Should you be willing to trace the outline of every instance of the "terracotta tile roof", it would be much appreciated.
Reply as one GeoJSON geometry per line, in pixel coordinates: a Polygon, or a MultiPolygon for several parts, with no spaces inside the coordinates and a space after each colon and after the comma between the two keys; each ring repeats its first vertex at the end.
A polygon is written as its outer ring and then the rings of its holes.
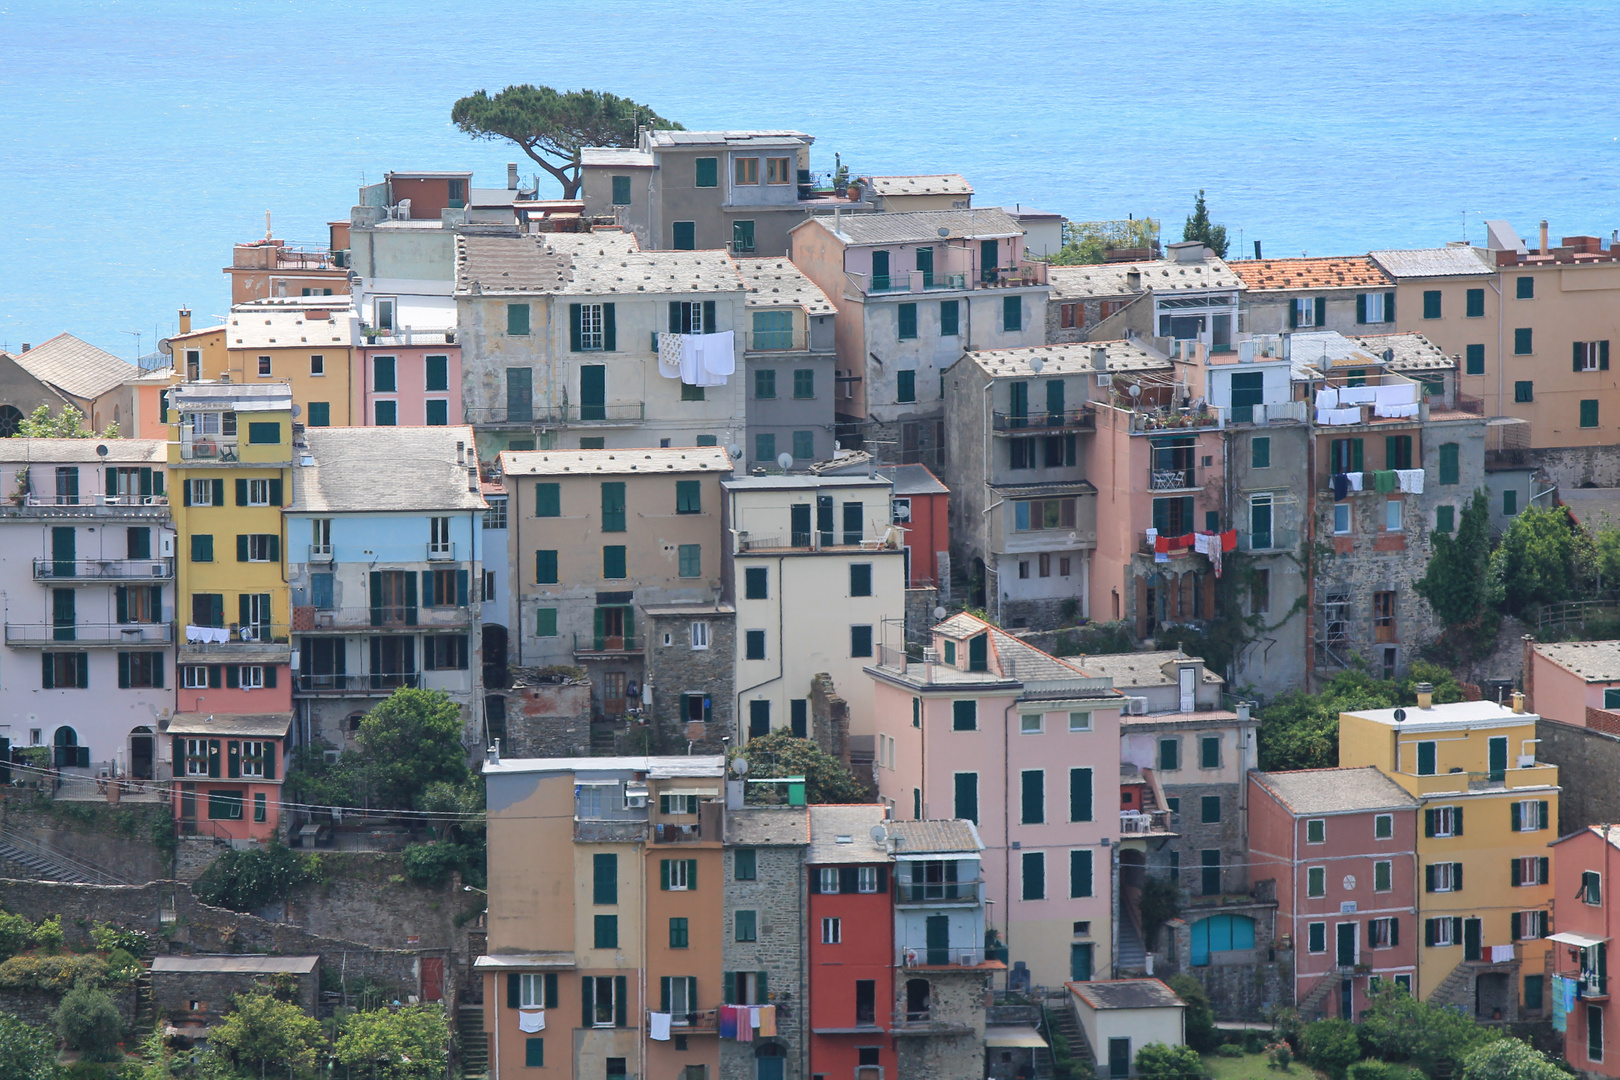
{"type": "Polygon", "coordinates": [[[1226,264],[1250,289],[1273,290],[1291,290],[1349,288],[1389,288],[1395,281],[1367,256],[1232,261],[1226,264]]]}

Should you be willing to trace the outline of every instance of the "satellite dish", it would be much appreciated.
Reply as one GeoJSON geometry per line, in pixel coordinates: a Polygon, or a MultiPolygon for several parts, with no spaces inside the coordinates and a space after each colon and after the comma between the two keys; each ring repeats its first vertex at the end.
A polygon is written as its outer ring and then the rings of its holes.
{"type": "Polygon", "coordinates": [[[1067,543],[1073,544],[1077,542],[1078,537],[1075,531],[1071,530],[1067,535],[1067,543]]]}
{"type": "Polygon", "coordinates": [[[789,452],[784,452],[777,457],[776,461],[780,468],[785,472],[791,468],[793,461],[793,457],[789,452]]]}
{"type": "Polygon", "coordinates": [[[730,764],[730,768],[733,774],[739,776],[744,776],[748,771],[749,765],[746,759],[740,756],[733,759],[730,764]]]}
{"type": "Polygon", "coordinates": [[[1382,352],[1383,360],[1387,363],[1392,362],[1394,358],[1394,350],[1391,348],[1387,348],[1382,352]]]}
{"type": "Polygon", "coordinates": [[[99,444],[96,448],[96,452],[98,456],[105,457],[108,455],[109,451],[108,447],[104,444],[99,444]]]}
{"type": "Polygon", "coordinates": [[[737,444],[733,443],[727,446],[727,452],[731,458],[736,459],[741,456],[741,448],[737,444]]]}
{"type": "Polygon", "coordinates": [[[1133,397],[1139,397],[1142,391],[1140,384],[1132,384],[1127,389],[1128,394],[1133,397]]]}
{"type": "Polygon", "coordinates": [[[171,338],[159,338],[157,345],[157,349],[160,354],[167,356],[172,356],[173,351],[171,338]]]}
{"type": "Polygon", "coordinates": [[[886,842],[888,834],[886,828],[881,824],[873,826],[870,832],[870,836],[875,843],[882,844],[886,842]]]}
{"type": "Polygon", "coordinates": [[[894,517],[897,522],[911,521],[911,508],[908,502],[896,502],[894,506],[894,517]]]}
{"type": "Polygon", "coordinates": [[[933,609],[933,614],[936,619],[944,619],[947,613],[947,609],[943,605],[937,606],[933,609]]]}
{"type": "Polygon", "coordinates": [[[1394,721],[1398,724],[1402,722],[1406,719],[1406,712],[1404,708],[1396,708],[1393,714],[1394,721]]]}
{"type": "Polygon", "coordinates": [[[1034,356],[1028,362],[1028,366],[1033,373],[1038,374],[1042,371],[1045,365],[1044,359],[1038,356],[1034,356]]]}
{"type": "Polygon", "coordinates": [[[950,233],[949,228],[942,227],[937,230],[937,235],[944,238],[948,237],[950,233]]]}
{"type": "Polygon", "coordinates": [[[301,406],[294,402],[291,407],[291,416],[296,419],[302,413],[301,406]]]}

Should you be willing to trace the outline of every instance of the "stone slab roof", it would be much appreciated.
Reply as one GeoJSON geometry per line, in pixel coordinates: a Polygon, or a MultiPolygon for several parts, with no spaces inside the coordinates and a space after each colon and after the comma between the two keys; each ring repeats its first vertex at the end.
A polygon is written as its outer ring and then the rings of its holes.
{"type": "Polygon", "coordinates": [[[1420,805],[1420,801],[1377,769],[1371,766],[1362,768],[1339,768],[1269,772],[1253,771],[1249,775],[1295,815],[1331,814],[1378,810],[1407,809],[1420,805]]]}
{"type": "MultiPolygon", "coordinates": [[[[1201,658],[1189,657],[1176,650],[1076,656],[1063,658],[1068,662],[1081,666],[1088,674],[1113,678],[1116,689],[1176,685],[1178,680],[1165,674],[1163,665],[1175,661],[1195,661],[1202,663],[1201,658]]],[[[1203,671],[1202,683],[1210,684],[1222,684],[1224,680],[1206,667],[1203,671]]]]}
{"type": "Polygon", "coordinates": [[[985,848],[973,822],[966,820],[909,820],[888,822],[886,826],[893,852],[896,856],[939,853],[977,853],[985,848]]]}
{"type": "Polygon", "coordinates": [[[64,332],[27,351],[10,355],[13,361],[35,378],[73,397],[84,399],[94,398],[141,375],[138,367],[64,332]]]}
{"type": "Polygon", "coordinates": [[[1387,350],[1394,354],[1384,363],[1390,371],[1404,371],[1454,370],[1457,366],[1455,357],[1447,354],[1421,333],[1404,333],[1355,336],[1350,340],[1382,358],[1387,350]]]}
{"type": "Polygon", "coordinates": [[[1150,290],[1159,293],[1220,289],[1243,290],[1244,282],[1224,261],[1211,256],[1198,263],[1180,263],[1166,260],[1049,267],[1047,272],[1052,298],[1056,300],[1131,296],[1150,290]],[[1136,283],[1132,284],[1130,276],[1137,274],[1136,283]]]}
{"type": "Polygon", "coordinates": [[[926,466],[918,464],[876,466],[877,474],[888,478],[894,483],[893,494],[901,497],[914,495],[949,494],[949,488],[940,481],[926,466]]]}
{"type": "Polygon", "coordinates": [[[1171,370],[1172,362],[1148,351],[1134,341],[1119,340],[1103,342],[1088,342],[965,352],[965,357],[993,378],[1036,378],[1029,365],[1031,360],[1039,358],[1042,364],[1041,376],[1094,373],[1098,370],[1093,355],[1098,348],[1104,351],[1107,371],[1171,370]]]}
{"type": "Polygon", "coordinates": [[[1184,1007],[1186,1003],[1161,980],[1154,978],[1067,983],[1069,989],[1094,1009],[1134,1009],[1176,1007],[1184,1007]]]}
{"type": "Polygon", "coordinates": [[[1590,683],[1620,681],[1620,640],[1557,643],[1537,643],[1532,646],[1535,652],[1590,683]]]}
{"type": "Polygon", "coordinates": [[[456,292],[470,292],[475,284],[484,293],[528,293],[557,292],[565,288],[572,276],[569,257],[547,247],[541,234],[527,236],[494,236],[458,235],[456,239],[456,292]]]}
{"type": "Polygon", "coordinates": [[[825,216],[812,218],[851,245],[920,243],[933,244],[952,240],[1004,238],[1024,235],[1024,229],[1010,216],[998,207],[976,210],[961,209],[873,214],[844,215],[838,223],[825,216]]]}
{"type": "Polygon", "coordinates": [[[743,130],[699,131],[656,129],[646,133],[646,142],[655,148],[716,146],[743,147],[757,145],[763,148],[789,144],[813,142],[813,137],[805,133],[793,130],[743,130]]]}
{"type": "Polygon", "coordinates": [[[560,233],[542,234],[543,243],[554,253],[571,256],[591,256],[604,257],[640,251],[639,243],[633,233],[613,228],[600,228],[588,233],[560,233]]]}
{"type": "Polygon", "coordinates": [[[1395,281],[1367,256],[1242,260],[1232,262],[1229,268],[1252,290],[1280,291],[1349,288],[1385,289],[1392,286],[1395,281]]]}
{"type": "Polygon", "coordinates": [[[785,257],[771,258],[739,258],[734,261],[747,290],[745,305],[750,308],[765,308],[797,305],[810,315],[832,315],[837,310],[822,290],[785,257]]]}
{"type": "MultiPolygon", "coordinates": [[[[347,302],[318,309],[255,307],[233,311],[227,321],[226,346],[230,349],[347,347],[350,343],[349,308],[347,302]],[[308,316],[326,314],[326,318],[319,319],[308,316]]],[[[331,297],[326,299],[335,300],[348,298],[331,297]]]]}
{"type": "Polygon", "coordinates": [[[886,807],[880,804],[856,804],[852,805],[815,805],[809,807],[809,847],[806,857],[807,864],[868,863],[884,863],[892,861],[885,844],[874,840],[870,834],[875,825],[886,825],[886,807]]]}
{"type": "Polygon", "coordinates": [[[809,807],[783,807],[745,807],[740,810],[727,810],[725,817],[725,840],[727,844],[750,846],[805,846],[810,840],[809,807]]]}
{"type": "MultiPolygon", "coordinates": [[[[1091,673],[1050,655],[969,613],[961,612],[936,625],[933,630],[943,635],[961,641],[987,631],[990,635],[989,673],[963,673],[985,681],[989,675],[1022,680],[1068,680],[1088,677],[1091,673]]],[[[939,669],[950,670],[942,664],[939,669]]]]}
{"type": "Polygon", "coordinates": [[[209,735],[283,737],[287,735],[292,719],[292,712],[259,714],[233,714],[175,713],[167,729],[168,735],[209,735]]]}
{"type": "Polygon", "coordinates": [[[933,174],[927,175],[892,176],[868,176],[863,179],[870,187],[873,194],[879,196],[930,195],[972,195],[973,187],[961,174],[933,174]]]}
{"type": "Polygon", "coordinates": [[[199,974],[239,973],[244,974],[311,973],[322,959],[318,955],[300,956],[243,955],[218,956],[178,955],[161,955],[153,958],[150,969],[154,973],[199,974]]]}
{"type": "Polygon", "coordinates": [[[167,442],[155,439],[104,439],[28,438],[14,437],[0,440],[0,462],[11,464],[35,462],[55,464],[88,463],[163,465],[167,463],[167,442]],[[98,451],[105,447],[105,456],[98,451]]]}
{"type": "Polygon", "coordinates": [[[1370,256],[1383,270],[1397,279],[1466,276],[1493,276],[1496,272],[1495,267],[1484,260],[1491,254],[1487,250],[1470,246],[1448,246],[1440,248],[1372,251],[1370,256]]]}
{"type": "Polygon", "coordinates": [[[474,433],[469,426],[387,427],[315,427],[305,429],[306,446],[295,454],[292,512],[424,512],[482,510],[488,507],[480,490],[469,490],[469,467],[477,469],[474,433]],[[467,460],[458,464],[457,444],[461,443],[467,460]]]}
{"type": "Polygon", "coordinates": [[[180,410],[196,409],[205,411],[220,410],[240,412],[263,412],[290,411],[292,405],[291,384],[286,382],[246,383],[220,382],[191,382],[176,385],[171,391],[171,407],[180,410]]]}
{"type": "Polygon", "coordinates": [[[587,167],[650,167],[656,164],[654,155],[648,152],[630,148],[614,148],[588,147],[581,149],[581,164],[587,167]]]}
{"type": "Polygon", "coordinates": [[[500,457],[503,474],[509,476],[586,476],[618,474],[730,473],[732,462],[726,450],[719,447],[686,447],[589,450],[505,451],[500,457]]]}

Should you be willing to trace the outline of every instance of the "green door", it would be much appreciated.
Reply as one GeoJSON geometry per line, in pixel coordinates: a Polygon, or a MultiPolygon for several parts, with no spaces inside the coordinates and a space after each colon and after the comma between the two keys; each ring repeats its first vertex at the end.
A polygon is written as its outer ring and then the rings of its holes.
{"type": "Polygon", "coordinates": [[[1108,1047],[1109,1076],[1115,1080],[1121,1080],[1129,1076],[1131,1061],[1131,1040],[1127,1037],[1109,1038],[1108,1047]]]}
{"type": "Polygon", "coordinates": [[[989,282],[996,278],[999,259],[998,254],[998,240],[981,240],[980,267],[982,281],[989,282]]]}
{"type": "Polygon", "coordinates": [[[1490,781],[1504,781],[1508,763],[1508,737],[1492,737],[1489,741],[1488,757],[1489,763],[1490,781]]]}
{"type": "Polygon", "coordinates": [[[508,422],[521,423],[530,422],[533,418],[532,395],[532,370],[528,368],[507,368],[506,373],[506,418],[508,422]]]}
{"type": "Polygon", "coordinates": [[[605,396],[605,375],[606,369],[604,365],[583,365],[580,369],[580,421],[599,421],[606,420],[605,396]]]}
{"type": "Polygon", "coordinates": [[[75,577],[76,541],[76,530],[72,527],[53,527],[51,531],[52,549],[52,578],[75,577]]]}
{"type": "Polygon", "coordinates": [[[930,247],[918,247],[916,251],[916,269],[923,273],[924,288],[932,287],[934,283],[933,277],[934,265],[933,255],[935,251],[930,247]]]}
{"type": "Polygon", "coordinates": [[[76,641],[75,624],[76,620],[75,607],[75,592],[71,589],[52,589],[53,639],[57,641],[76,641]]]}
{"type": "Polygon", "coordinates": [[[1093,945],[1088,943],[1071,944],[1071,981],[1090,981],[1093,976],[1093,945]]]}
{"type": "Polygon", "coordinates": [[[932,965],[945,965],[949,963],[949,917],[944,914],[926,917],[926,936],[927,964],[932,965]]]}
{"type": "Polygon", "coordinates": [[[1242,372],[1231,375],[1231,418],[1234,423],[1249,423],[1254,421],[1254,406],[1262,403],[1264,374],[1260,372],[1242,372]]]}
{"type": "Polygon", "coordinates": [[[1464,960],[1469,961],[1478,961],[1481,957],[1482,933],[1482,924],[1480,919],[1476,918],[1464,919],[1464,947],[1465,951],[1464,960]]]}
{"type": "Polygon", "coordinates": [[[1340,967],[1349,967],[1354,965],[1356,961],[1356,939],[1357,923],[1339,923],[1336,928],[1336,964],[1340,967]]]}
{"type": "Polygon", "coordinates": [[[890,253],[886,251],[873,251],[872,256],[872,276],[871,287],[875,290],[882,290],[890,288],[890,253]]]}

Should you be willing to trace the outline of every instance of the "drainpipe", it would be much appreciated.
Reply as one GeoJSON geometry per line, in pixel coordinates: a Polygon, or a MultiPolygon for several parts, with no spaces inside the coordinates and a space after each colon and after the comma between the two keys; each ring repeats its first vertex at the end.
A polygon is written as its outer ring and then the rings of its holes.
{"type": "Polygon", "coordinates": [[[1003,727],[1003,750],[1004,784],[1002,804],[1004,868],[1005,928],[1009,959],[1012,942],[1011,914],[1012,908],[1011,879],[1011,868],[1012,848],[1010,838],[1010,810],[1008,803],[1010,796],[1010,761],[1008,756],[1010,749],[1010,715],[1016,704],[1016,698],[1004,708],[1003,727]]]}

